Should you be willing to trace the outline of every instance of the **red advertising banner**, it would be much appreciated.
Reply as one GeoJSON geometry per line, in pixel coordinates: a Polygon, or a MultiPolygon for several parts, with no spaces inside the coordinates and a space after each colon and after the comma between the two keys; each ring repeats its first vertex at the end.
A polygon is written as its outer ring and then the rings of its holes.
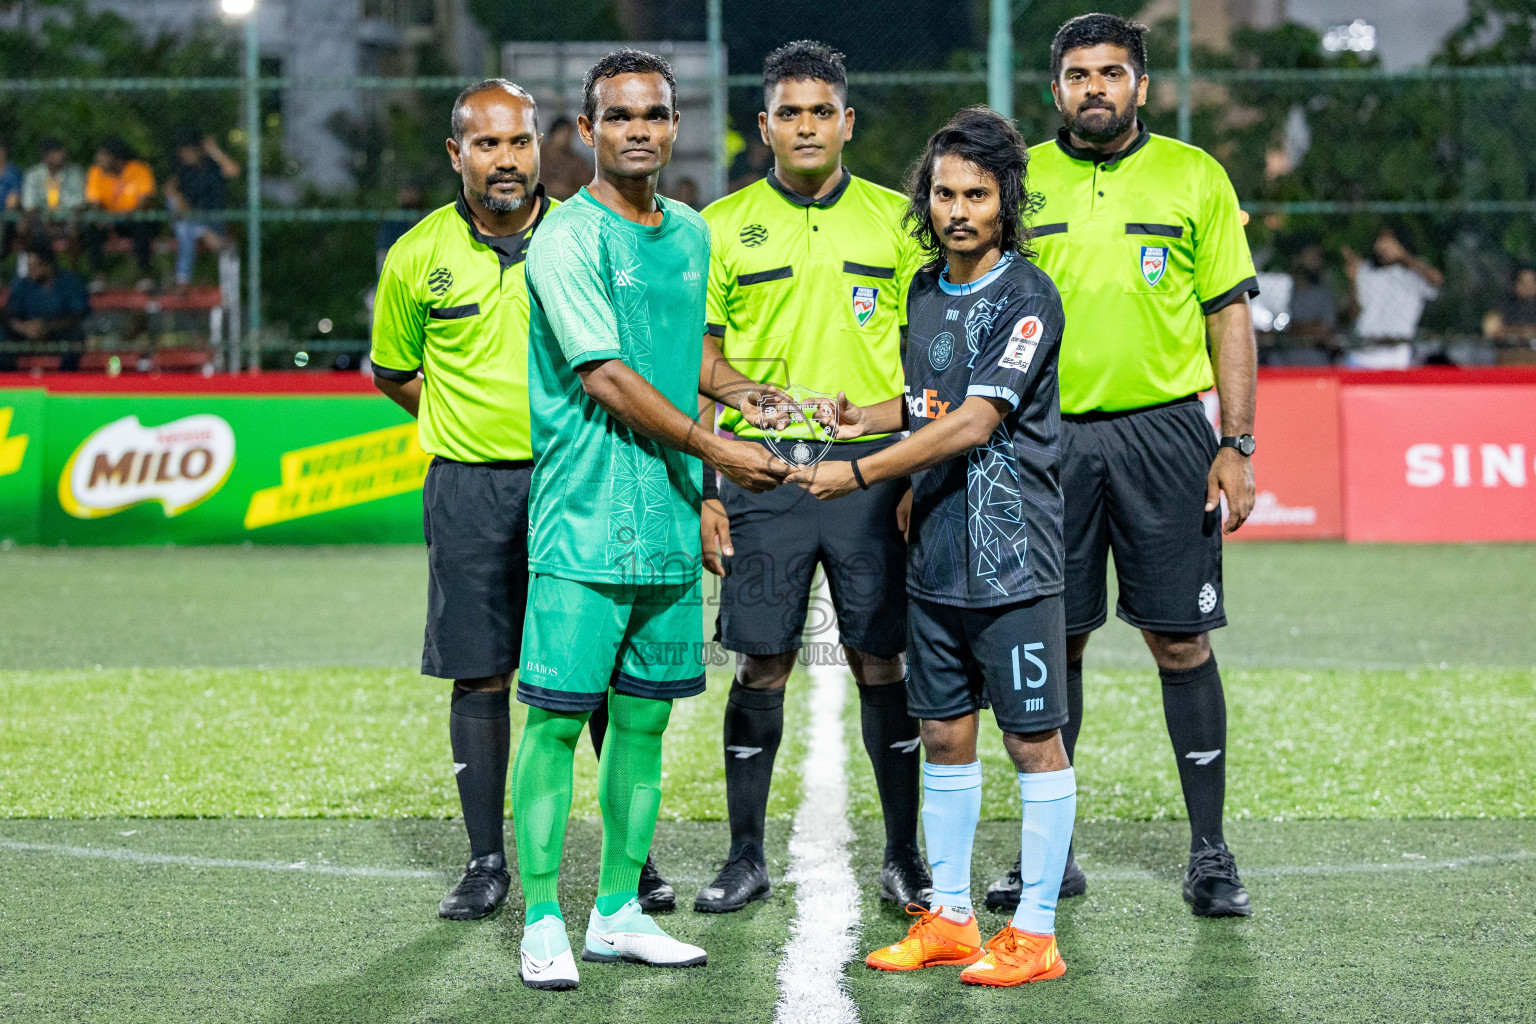
{"type": "MultiPolygon", "coordinates": [[[[1249,520],[1227,541],[1340,538],[1344,535],[1341,491],[1339,381],[1330,376],[1272,378],[1261,376],[1258,383],[1255,434],[1258,443],[1252,460],[1256,482],[1256,504],[1249,520]]],[[[1214,391],[1204,397],[1214,428],[1219,422],[1214,391]]]]}
{"type": "Polygon", "coordinates": [[[1536,384],[1346,386],[1342,393],[1346,537],[1352,541],[1427,542],[1536,541],[1536,384]]]}

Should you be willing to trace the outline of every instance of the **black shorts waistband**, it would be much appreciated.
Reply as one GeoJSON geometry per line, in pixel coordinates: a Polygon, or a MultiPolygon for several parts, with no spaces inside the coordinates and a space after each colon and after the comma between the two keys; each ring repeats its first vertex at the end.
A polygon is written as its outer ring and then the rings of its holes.
{"type": "Polygon", "coordinates": [[[1193,394],[1166,402],[1133,409],[1110,411],[1095,411],[1079,414],[1062,414],[1061,419],[1066,422],[1082,423],[1112,420],[1187,404],[1199,404],[1199,394],[1193,394]]]}
{"type": "Polygon", "coordinates": [[[534,468],[534,460],[502,460],[482,462],[462,462],[445,458],[441,456],[434,456],[431,465],[442,465],[474,467],[501,470],[525,470],[534,468]]]}

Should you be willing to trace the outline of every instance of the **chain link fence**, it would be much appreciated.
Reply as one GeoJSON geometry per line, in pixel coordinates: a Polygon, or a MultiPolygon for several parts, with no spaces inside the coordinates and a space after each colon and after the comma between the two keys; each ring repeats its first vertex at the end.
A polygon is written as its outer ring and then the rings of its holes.
{"type": "MultiPolygon", "coordinates": [[[[42,342],[9,333],[0,346],[0,365],[114,368],[362,368],[380,247],[457,189],[442,149],[452,97],[470,80],[425,53],[415,75],[335,78],[288,75],[261,53],[253,62],[226,25],[141,48],[142,77],[107,76],[108,60],[48,79],[28,75],[68,64],[25,52],[0,53],[0,138],[18,169],[34,163],[46,135],[64,139],[69,164],[83,168],[108,136],[121,136],[150,164],[161,183],[174,166],[178,130],[211,137],[240,167],[221,208],[198,210],[196,217],[221,227],[222,259],[204,242],[188,289],[175,287],[175,222],[187,220],[159,198],[132,215],[66,210],[6,208],[6,280],[27,269],[16,242],[44,238],[96,288],[83,342],[42,342]],[[316,186],[312,154],[297,146],[290,126],[313,113],[316,95],[329,98],[324,141],[338,152],[346,187],[316,186]],[[91,230],[127,237],[134,222],[154,233],[148,273],[141,274],[128,240],[110,237],[92,253],[91,230]],[[257,317],[251,308],[251,231],[260,241],[257,317]],[[261,189],[248,193],[251,152],[257,152],[261,189]]],[[[1156,133],[1185,136],[1222,160],[1250,217],[1249,236],[1266,285],[1256,313],[1268,362],[1335,362],[1367,346],[1354,329],[1358,313],[1346,252],[1369,258],[1383,229],[1445,277],[1418,324],[1408,358],[1476,363],[1536,361],[1536,273],[1526,296],[1514,290],[1520,268],[1536,266],[1536,166],[1528,141],[1536,135],[1536,68],[1495,47],[1392,73],[1355,54],[1329,55],[1314,32],[1293,26],[1234,30],[1222,50],[1180,45],[1179,19],[1156,22],[1150,38],[1152,95],[1143,117],[1156,133]],[[1179,76],[1181,49],[1189,54],[1189,75],[1179,76]]],[[[689,102],[686,149],[692,162],[664,178],[663,190],[701,203],[765,174],[772,158],[758,135],[762,59],[771,48],[795,38],[820,38],[846,53],[857,129],[844,157],[852,171],[897,189],[929,134],[962,105],[1008,106],[1030,143],[1051,139],[1061,121],[1050,96],[1048,42],[1061,20],[1091,8],[1135,15],[1140,3],[849,0],[836,6],[804,0],[758,5],[660,2],[636,38],[667,39],[689,102]]],[[[494,61],[540,96],[546,129],[555,114],[574,115],[579,92],[574,66],[605,43],[512,43],[494,61]],[[557,69],[542,58],[565,53],[557,69]]],[[[424,19],[431,5],[404,5],[424,19]]]]}

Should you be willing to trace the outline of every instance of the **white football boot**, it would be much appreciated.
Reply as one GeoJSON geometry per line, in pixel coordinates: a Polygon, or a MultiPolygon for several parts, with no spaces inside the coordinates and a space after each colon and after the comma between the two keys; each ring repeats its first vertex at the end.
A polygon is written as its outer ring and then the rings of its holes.
{"type": "Polygon", "coordinates": [[[569,943],[564,921],[553,915],[548,915],[525,927],[521,942],[521,974],[524,984],[529,988],[543,990],[567,990],[577,988],[578,972],[569,943]]]}
{"type": "Polygon", "coordinates": [[[607,962],[626,961],[654,966],[675,968],[703,966],[708,956],[703,949],[672,938],[642,912],[637,900],[632,899],[614,914],[605,918],[595,908],[591,911],[581,959],[591,962],[607,962]]]}

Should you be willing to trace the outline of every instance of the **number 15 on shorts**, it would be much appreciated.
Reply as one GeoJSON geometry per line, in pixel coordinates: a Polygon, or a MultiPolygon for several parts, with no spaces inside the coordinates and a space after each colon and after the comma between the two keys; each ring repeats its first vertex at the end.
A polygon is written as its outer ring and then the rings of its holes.
{"type": "Polygon", "coordinates": [[[1048,677],[1047,664],[1033,653],[1044,649],[1045,643],[1027,643],[1022,646],[1023,656],[1030,664],[1040,670],[1037,678],[1022,677],[1020,666],[1020,645],[1015,645],[1011,651],[1011,657],[1013,686],[1014,690],[1021,690],[1026,684],[1031,690],[1043,686],[1048,677]]]}

